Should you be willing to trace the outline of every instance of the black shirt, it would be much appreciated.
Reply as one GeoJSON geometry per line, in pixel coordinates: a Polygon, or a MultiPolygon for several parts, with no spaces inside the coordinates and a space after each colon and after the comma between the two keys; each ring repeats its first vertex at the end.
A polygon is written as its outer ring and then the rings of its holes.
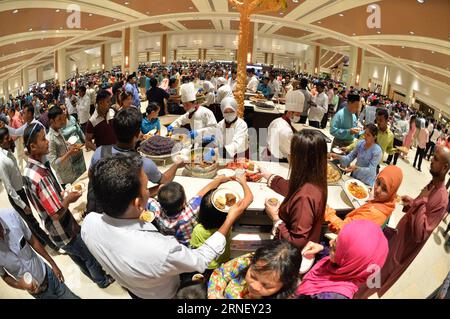
{"type": "Polygon", "coordinates": [[[170,95],[164,90],[158,87],[154,88],[150,88],[146,93],[147,99],[149,103],[153,102],[157,103],[160,107],[159,117],[165,115],[164,104],[164,99],[169,99],[170,95]]]}

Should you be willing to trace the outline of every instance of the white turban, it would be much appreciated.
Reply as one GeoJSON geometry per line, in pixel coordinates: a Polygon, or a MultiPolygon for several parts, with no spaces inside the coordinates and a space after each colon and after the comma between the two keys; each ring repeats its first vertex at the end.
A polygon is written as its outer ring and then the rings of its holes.
{"type": "Polygon", "coordinates": [[[224,113],[225,109],[230,108],[232,108],[234,112],[237,112],[237,106],[238,108],[237,102],[234,97],[225,97],[221,102],[220,109],[221,107],[221,112],[224,113]]]}
{"type": "Polygon", "coordinates": [[[214,85],[209,81],[204,81],[203,84],[203,89],[204,89],[206,93],[214,92],[214,85]]]}
{"type": "Polygon", "coordinates": [[[227,84],[227,80],[223,77],[219,77],[217,80],[217,85],[219,86],[227,84]]]}

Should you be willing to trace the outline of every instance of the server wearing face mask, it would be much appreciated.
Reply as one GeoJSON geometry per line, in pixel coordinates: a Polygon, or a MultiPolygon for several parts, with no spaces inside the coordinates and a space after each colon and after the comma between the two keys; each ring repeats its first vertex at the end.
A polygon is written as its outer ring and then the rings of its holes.
{"type": "Polygon", "coordinates": [[[292,124],[297,123],[300,119],[301,114],[303,110],[305,97],[304,97],[303,93],[298,90],[290,91],[286,94],[285,113],[282,117],[275,119],[269,126],[268,130],[267,147],[263,155],[263,159],[266,161],[272,161],[287,162],[290,154],[290,147],[292,136],[296,131],[292,124]]]}
{"type": "Polygon", "coordinates": [[[238,106],[236,100],[232,97],[225,97],[221,102],[221,109],[224,119],[217,124],[220,131],[218,142],[219,149],[222,149],[222,157],[230,159],[243,158],[249,158],[248,128],[247,123],[242,119],[237,116],[237,108],[238,106]]]}

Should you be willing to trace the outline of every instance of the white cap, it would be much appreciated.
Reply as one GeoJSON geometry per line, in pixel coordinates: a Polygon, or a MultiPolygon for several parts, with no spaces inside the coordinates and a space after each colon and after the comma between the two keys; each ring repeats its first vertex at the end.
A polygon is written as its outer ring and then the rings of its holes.
{"type": "Polygon", "coordinates": [[[194,84],[191,82],[183,84],[182,84],[180,88],[181,101],[182,103],[191,102],[196,100],[196,92],[194,84]]]}
{"type": "Polygon", "coordinates": [[[205,80],[203,83],[203,88],[206,93],[214,92],[214,84],[213,86],[212,82],[205,80]]]}
{"type": "Polygon", "coordinates": [[[223,99],[222,99],[220,107],[222,112],[223,113],[226,109],[231,108],[232,108],[235,113],[237,110],[237,101],[232,97],[227,97],[223,99]]]}
{"type": "Polygon", "coordinates": [[[218,86],[222,85],[227,84],[227,80],[223,77],[219,77],[217,80],[217,84],[218,86]]]}
{"type": "Polygon", "coordinates": [[[293,91],[289,91],[286,95],[285,109],[286,111],[299,112],[303,112],[305,99],[304,95],[301,91],[297,90],[291,90],[293,91]]]}

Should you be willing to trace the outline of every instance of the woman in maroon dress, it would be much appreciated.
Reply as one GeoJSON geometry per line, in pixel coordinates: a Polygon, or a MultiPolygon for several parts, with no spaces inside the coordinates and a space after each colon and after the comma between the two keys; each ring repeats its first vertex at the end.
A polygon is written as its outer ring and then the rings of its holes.
{"type": "Polygon", "coordinates": [[[310,241],[319,242],[327,199],[327,147],[326,142],[321,133],[316,130],[305,129],[292,136],[289,164],[290,168],[290,180],[262,171],[263,176],[268,180],[268,186],[275,191],[286,197],[280,205],[266,201],[266,212],[273,221],[277,232],[276,237],[286,239],[301,250],[310,241]]]}

